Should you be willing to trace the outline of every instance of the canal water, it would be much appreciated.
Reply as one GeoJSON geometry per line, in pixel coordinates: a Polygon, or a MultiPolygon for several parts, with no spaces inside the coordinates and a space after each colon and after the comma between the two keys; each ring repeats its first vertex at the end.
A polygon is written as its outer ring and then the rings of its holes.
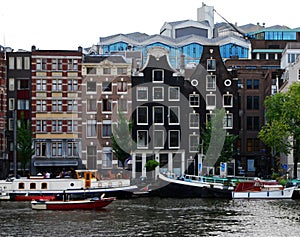
{"type": "Polygon", "coordinates": [[[0,236],[28,236],[32,237],[49,236],[67,236],[71,237],[84,236],[173,236],[235,236],[239,237],[246,236],[253,236],[276,237],[283,236],[296,237],[300,236],[300,200],[231,200],[197,199],[137,198],[129,200],[117,200],[103,210],[99,211],[43,211],[31,210],[30,203],[26,202],[20,202],[0,201],[0,236]]]}

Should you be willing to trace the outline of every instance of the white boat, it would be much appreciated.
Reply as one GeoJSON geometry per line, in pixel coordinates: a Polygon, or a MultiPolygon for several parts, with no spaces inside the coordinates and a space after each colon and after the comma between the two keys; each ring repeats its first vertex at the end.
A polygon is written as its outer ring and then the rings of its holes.
{"type": "Polygon", "coordinates": [[[10,198],[9,194],[7,193],[2,193],[1,191],[0,196],[0,201],[3,200],[9,200],[10,198]]]}
{"type": "Polygon", "coordinates": [[[263,181],[257,180],[255,181],[250,181],[240,182],[232,193],[232,198],[235,199],[290,199],[292,198],[295,187],[284,188],[283,186],[278,184],[277,182],[271,181],[263,181]]]}
{"type": "Polygon", "coordinates": [[[57,195],[58,197],[67,194],[74,199],[91,198],[101,196],[104,192],[107,197],[127,198],[132,197],[134,191],[136,191],[138,187],[130,184],[130,179],[100,179],[100,177],[97,170],[76,170],[75,174],[77,178],[52,178],[48,179],[41,176],[22,177],[17,179],[15,177],[0,181],[0,188],[1,192],[9,194],[10,200],[14,200],[18,196],[34,196],[39,195],[50,196],[57,195]]]}

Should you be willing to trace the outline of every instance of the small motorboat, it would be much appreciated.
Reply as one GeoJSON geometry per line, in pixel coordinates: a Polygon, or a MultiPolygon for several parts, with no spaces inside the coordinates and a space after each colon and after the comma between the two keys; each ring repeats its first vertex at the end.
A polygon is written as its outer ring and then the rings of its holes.
{"type": "Polygon", "coordinates": [[[95,198],[90,198],[82,200],[72,200],[52,201],[42,200],[32,201],[31,203],[32,209],[37,210],[78,210],[76,209],[85,210],[94,210],[101,209],[105,207],[117,199],[114,197],[109,197],[105,198],[103,197],[99,198],[97,197],[93,197],[95,198]]]}
{"type": "Polygon", "coordinates": [[[295,187],[284,188],[284,187],[276,182],[272,181],[254,180],[255,181],[251,181],[239,182],[237,186],[233,192],[232,193],[232,198],[235,199],[290,199],[292,198],[295,187]]]}

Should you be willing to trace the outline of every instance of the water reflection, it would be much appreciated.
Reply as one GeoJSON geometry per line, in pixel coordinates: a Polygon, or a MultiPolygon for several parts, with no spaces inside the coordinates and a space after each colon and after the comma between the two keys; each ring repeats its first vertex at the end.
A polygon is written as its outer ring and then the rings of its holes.
{"type": "Polygon", "coordinates": [[[300,226],[299,213],[300,209],[298,200],[257,200],[253,201],[239,200],[180,199],[140,198],[129,200],[117,200],[102,211],[39,211],[31,210],[30,203],[22,202],[0,202],[0,225],[1,231],[0,236],[227,236],[299,236],[300,230],[300,226]]]}

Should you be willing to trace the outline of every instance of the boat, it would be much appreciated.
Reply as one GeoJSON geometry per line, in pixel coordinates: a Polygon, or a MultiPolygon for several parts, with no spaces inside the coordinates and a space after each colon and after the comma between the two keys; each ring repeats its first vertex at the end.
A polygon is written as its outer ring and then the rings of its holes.
{"type": "Polygon", "coordinates": [[[231,199],[232,195],[233,188],[227,183],[223,182],[224,179],[219,179],[215,178],[207,181],[201,176],[190,175],[186,175],[179,177],[174,176],[176,175],[167,175],[159,173],[158,176],[158,181],[156,185],[152,187],[152,189],[150,192],[150,196],[166,197],[173,198],[224,198],[231,199]]]}
{"type": "Polygon", "coordinates": [[[42,176],[35,176],[15,178],[11,177],[5,180],[0,181],[0,191],[9,195],[9,200],[15,200],[24,198],[28,200],[36,199],[40,196],[55,197],[61,200],[64,193],[70,196],[71,199],[81,199],[98,197],[105,193],[107,197],[116,197],[120,199],[132,198],[134,190],[135,192],[139,188],[135,185],[131,185],[129,178],[117,178],[113,179],[107,178],[101,178],[97,170],[75,170],[73,179],[69,177],[61,178],[60,177],[54,178],[45,178],[42,176]]]}
{"type": "Polygon", "coordinates": [[[2,193],[1,191],[0,196],[0,201],[3,200],[9,200],[10,198],[9,194],[7,193],[2,193]]]}
{"type": "Polygon", "coordinates": [[[40,200],[32,201],[31,204],[32,209],[37,210],[93,210],[102,209],[117,199],[114,197],[101,198],[98,198],[94,197],[96,198],[89,198],[82,200],[64,200],[54,201],[40,200]]]}
{"type": "Polygon", "coordinates": [[[293,193],[295,189],[295,187],[291,187],[285,188],[277,182],[275,181],[267,181],[261,180],[257,179],[259,180],[247,181],[239,182],[235,189],[232,193],[232,198],[235,199],[292,199],[293,193]]]}

